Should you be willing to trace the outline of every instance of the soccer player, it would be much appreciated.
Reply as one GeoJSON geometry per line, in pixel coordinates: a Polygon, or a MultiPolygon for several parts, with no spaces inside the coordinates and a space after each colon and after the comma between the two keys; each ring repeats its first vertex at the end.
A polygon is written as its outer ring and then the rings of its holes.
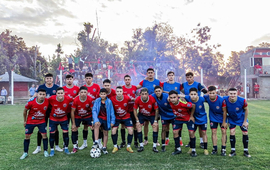
{"type": "MultiPolygon", "coordinates": [[[[208,155],[209,153],[207,149],[207,136],[206,132],[207,128],[207,114],[205,110],[204,105],[205,100],[204,97],[198,96],[198,90],[195,88],[190,88],[190,91],[189,96],[185,96],[186,101],[190,102],[196,105],[196,108],[194,113],[195,123],[194,131],[196,131],[197,127],[199,127],[200,128],[202,132],[204,155],[208,155]]],[[[193,150],[191,149],[188,153],[189,153],[193,150]]]]}
{"type": "Polygon", "coordinates": [[[182,130],[182,129],[184,122],[187,126],[189,131],[190,141],[190,147],[192,151],[191,153],[190,153],[192,157],[196,157],[197,155],[195,147],[195,141],[196,141],[194,129],[194,121],[195,123],[194,117],[195,105],[190,102],[184,102],[178,99],[178,92],[174,90],[173,90],[169,92],[169,96],[170,104],[171,107],[175,116],[176,116],[174,121],[173,124],[173,131],[175,143],[175,151],[171,154],[174,155],[182,153],[179,141],[179,131],[182,130]],[[190,110],[191,108],[191,112],[190,110]]]}
{"type": "Polygon", "coordinates": [[[94,103],[93,112],[92,110],[93,116],[94,129],[95,139],[95,143],[93,146],[93,148],[97,148],[97,147],[99,140],[98,141],[99,135],[99,130],[101,126],[103,129],[103,140],[104,140],[103,144],[103,148],[101,148],[104,154],[108,154],[107,148],[108,136],[108,132],[110,129],[110,128],[114,126],[115,122],[115,115],[113,106],[112,102],[107,96],[108,91],[104,88],[103,87],[100,91],[100,98],[96,99],[94,103]]]}
{"type": "Polygon", "coordinates": [[[136,119],[136,124],[140,146],[137,151],[140,152],[141,152],[144,150],[144,146],[142,138],[142,127],[145,121],[150,121],[151,124],[153,129],[153,151],[157,153],[158,153],[158,151],[156,147],[157,146],[158,130],[158,117],[159,113],[157,104],[154,97],[150,95],[149,97],[148,89],[146,88],[142,88],[140,92],[140,96],[136,98],[134,106],[134,115],[136,119]],[[139,114],[137,114],[137,109],[139,109],[139,114]]]}
{"type": "Polygon", "coordinates": [[[118,151],[117,140],[118,136],[117,133],[119,124],[124,124],[126,128],[127,126],[128,132],[127,151],[133,154],[133,151],[131,147],[131,144],[133,136],[133,126],[129,111],[128,103],[132,100],[131,99],[129,96],[125,95],[123,95],[123,88],[122,86],[118,86],[116,89],[116,93],[117,95],[110,98],[113,104],[115,113],[116,119],[115,123],[112,129],[112,137],[114,148],[112,152],[113,153],[117,152],[118,151]]]}
{"type": "Polygon", "coordinates": [[[111,88],[111,81],[109,79],[105,79],[103,82],[103,86],[107,91],[108,92],[107,96],[109,99],[114,96],[116,96],[116,91],[115,90],[111,88]]]}
{"type": "Polygon", "coordinates": [[[88,91],[87,87],[83,86],[79,88],[79,94],[73,101],[71,112],[72,128],[72,138],[73,148],[72,153],[76,153],[78,150],[77,146],[78,134],[78,127],[80,127],[80,124],[83,120],[93,131],[92,124],[92,115],[93,99],[89,96],[87,91],[88,91]]]}
{"type": "MultiPolygon", "coordinates": [[[[47,98],[49,98],[51,96],[56,95],[56,90],[59,86],[53,83],[53,74],[49,73],[45,75],[45,84],[39,86],[37,90],[38,91],[40,89],[45,89],[46,91],[47,98]]],[[[36,154],[40,152],[41,150],[41,141],[42,137],[40,133],[38,131],[37,136],[37,147],[33,154],[36,154]]],[[[64,150],[59,147],[59,133],[58,129],[56,129],[55,136],[55,141],[56,147],[55,145],[55,150],[61,152],[64,150]]],[[[47,110],[46,115],[46,119],[45,117],[46,122],[46,126],[47,125],[50,113],[51,113],[51,109],[50,106],[47,110]]],[[[33,100],[33,98],[29,99],[32,100],[33,100]]],[[[33,95],[36,96],[36,95],[37,94],[33,95]]]]}
{"type": "MultiPolygon", "coordinates": [[[[173,71],[169,71],[167,74],[168,82],[164,82],[163,85],[163,91],[164,93],[168,93],[172,90],[174,90],[178,92],[178,94],[180,94],[181,86],[181,84],[177,82],[175,82],[175,75],[173,71]]],[[[169,143],[169,126],[168,124],[166,134],[166,138],[165,145],[168,145],[169,143]]],[[[181,132],[183,131],[179,131],[180,145],[181,146],[183,146],[182,138],[181,137],[181,132]]]]}
{"type": "MultiPolygon", "coordinates": [[[[99,93],[100,87],[98,84],[94,83],[93,82],[93,74],[91,73],[86,73],[85,76],[85,81],[87,83],[83,86],[87,87],[88,91],[88,95],[93,99],[93,103],[95,99],[99,97],[99,93]]],[[[79,150],[84,150],[82,149],[87,148],[88,129],[89,124],[88,126],[87,122],[82,121],[83,126],[84,124],[83,135],[83,143],[81,147],[79,147],[79,150]]],[[[92,139],[94,142],[94,130],[92,130],[92,139]]]]}
{"type": "MultiPolygon", "coordinates": [[[[136,87],[139,89],[143,87],[148,89],[149,96],[150,95],[154,93],[154,88],[157,84],[158,85],[162,87],[162,83],[153,76],[155,76],[155,72],[153,68],[148,68],[147,71],[146,75],[147,75],[146,79],[142,80],[136,87]]],[[[144,133],[145,137],[144,138],[144,145],[147,145],[148,143],[148,137],[149,121],[145,121],[144,129],[144,133]]]]}
{"type": "Polygon", "coordinates": [[[221,128],[222,136],[221,142],[222,141],[221,151],[221,155],[224,156],[226,156],[226,129],[223,127],[222,122],[223,124],[223,117],[225,112],[226,114],[226,108],[223,103],[224,98],[218,95],[217,96],[216,87],[214,86],[209,86],[208,89],[208,94],[206,95],[204,95],[205,101],[208,103],[209,107],[209,113],[210,125],[212,132],[212,140],[213,146],[212,155],[217,154],[217,132],[218,124],[221,128]]]}
{"type": "MultiPolygon", "coordinates": [[[[181,90],[185,95],[189,95],[190,92],[188,91],[192,88],[196,88],[198,92],[198,96],[201,96],[201,90],[205,95],[207,92],[206,88],[202,85],[201,84],[201,83],[194,81],[194,74],[191,72],[187,72],[185,76],[186,76],[186,82],[182,84],[181,89],[181,90]]],[[[203,140],[202,136],[202,132],[200,128],[199,127],[200,141],[200,147],[203,148],[204,148],[203,140]]],[[[189,147],[189,145],[186,145],[186,147],[189,147]]]]}
{"type": "MultiPolygon", "coordinates": [[[[244,98],[237,96],[237,89],[233,88],[229,88],[229,96],[224,97],[224,103],[226,106],[228,114],[228,120],[230,132],[230,136],[231,152],[228,156],[232,157],[236,155],[235,148],[236,139],[235,138],[235,127],[238,126],[241,128],[243,136],[242,138],[244,149],[244,156],[249,157],[251,157],[248,151],[248,144],[249,140],[248,135],[248,124],[249,126],[248,119],[248,106],[247,102],[244,98]]],[[[223,121],[223,125],[226,129],[226,116],[224,116],[223,121]]]]}
{"type": "Polygon", "coordinates": [[[47,98],[46,100],[46,90],[44,89],[38,89],[36,97],[34,100],[28,102],[25,107],[23,114],[24,120],[25,133],[24,146],[24,152],[20,159],[24,159],[28,156],[28,152],[30,141],[31,134],[32,134],[35,127],[38,127],[39,131],[42,135],[43,140],[44,154],[45,157],[48,157],[49,155],[47,151],[48,145],[48,141],[46,127],[46,120],[45,122],[46,113],[49,103],[47,98]]]}
{"type": "Polygon", "coordinates": [[[68,133],[68,123],[67,112],[69,108],[69,104],[74,100],[68,96],[65,96],[65,92],[63,88],[62,87],[58,87],[56,91],[56,95],[50,97],[49,100],[50,105],[52,109],[51,110],[50,116],[49,119],[50,139],[50,145],[51,149],[50,154],[51,158],[55,154],[54,150],[55,134],[57,126],[60,125],[63,131],[64,147],[64,151],[66,154],[70,154],[69,150],[68,149],[69,140],[68,133]]]}
{"type": "Polygon", "coordinates": [[[162,140],[162,152],[165,152],[165,140],[166,134],[169,130],[169,125],[172,124],[173,124],[175,116],[174,115],[171,107],[168,101],[169,96],[168,93],[163,93],[162,91],[162,87],[158,86],[155,86],[154,92],[155,93],[151,95],[155,98],[155,99],[157,103],[159,109],[159,113],[161,117],[162,127],[162,132],[161,136],[162,140]]]}
{"type": "MultiPolygon", "coordinates": [[[[125,85],[121,86],[123,87],[123,94],[129,96],[131,99],[134,99],[129,102],[128,105],[128,111],[130,114],[130,115],[132,122],[133,126],[134,144],[137,149],[138,147],[137,134],[136,123],[136,119],[135,119],[133,111],[135,97],[136,97],[136,93],[137,87],[133,85],[131,85],[131,79],[130,75],[125,75],[124,78],[125,85]]],[[[122,140],[125,139],[125,130],[124,128],[122,129],[121,127],[121,134],[122,140]]],[[[126,144],[124,143],[122,142],[122,144],[126,144]]],[[[121,126],[122,128],[122,123],[121,126]]],[[[121,145],[120,146],[121,148],[121,145]]]]}

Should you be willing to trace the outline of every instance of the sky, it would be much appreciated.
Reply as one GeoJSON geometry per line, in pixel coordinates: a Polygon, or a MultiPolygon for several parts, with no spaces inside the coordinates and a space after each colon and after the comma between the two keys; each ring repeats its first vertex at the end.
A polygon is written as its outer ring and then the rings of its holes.
{"type": "Polygon", "coordinates": [[[251,45],[257,45],[262,42],[270,42],[270,25],[268,22],[270,1],[266,0],[167,0],[0,0],[0,32],[8,29],[25,40],[27,47],[38,45],[43,56],[53,55],[58,43],[62,44],[64,53],[67,54],[73,53],[75,49],[79,47],[79,43],[77,39],[77,34],[84,29],[83,22],[89,22],[93,24],[94,28],[98,28],[102,38],[112,43],[117,43],[120,49],[126,40],[131,40],[133,29],[152,27],[154,23],[165,22],[172,26],[175,35],[180,36],[187,34],[200,23],[203,26],[209,26],[211,29],[211,44],[222,44],[218,50],[227,58],[232,51],[240,51],[251,45]]]}

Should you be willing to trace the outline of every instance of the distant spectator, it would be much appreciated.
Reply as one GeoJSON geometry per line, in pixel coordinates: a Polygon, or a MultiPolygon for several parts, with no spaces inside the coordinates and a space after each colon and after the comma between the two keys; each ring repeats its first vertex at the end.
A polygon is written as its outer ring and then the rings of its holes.
{"type": "Polygon", "coordinates": [[[3,88],[2,86],[1,95],[1,96],[5,96],[4,97],[3,105],[4,104],[6,103],[7,91],[4,86],[3,88]]]}
{"type": "Polygon", "coordinates": [[[254,67],[254,73],[257,74],[262,74],[262,68],[259,64],[258,62],[254,67]]]}
{"type": "Polygon", "coordinates": [[[248,82],[246,88],[247,98],[249,98],[250,88],[250,84],[248,82]]]}
{"type": "Polygon", "coordinates": [[[94,74],[93,71],[93,69],[90,63],[89,62],[88,68],[88,72],[89,72],[93,74],[94,74]]]}
{"type": "Polygon", "coordinates": [[[268,74],[267,70],[266,72],[265,70],[264,74],[268,74]]]}
{"type": "Polygon", "coordinates": [[[80,57],[78,55],[77,57],[72,55],[73,57],[74,63],[76,68],[76,66],[79,66],[80,57]]]}
{"type": "Polygon", "coordinates": [[[79,68],[82,70],[84,63],[84,61],[81,57],[80,59],[79,68]]]}
{"type": "Polygon", "coordinates": [[[36,85],[36,92],[39,87],[39,85],[36,85]]]}
{"type": "Polygon", "coordinates": [[[30,99],[35,93],[36,89],[34,84],[33,83],[30,89],[29,87],[29,93],[30,99]]]}
{"type": "Polygon", "coordinates": [[[71,55],[68,57],[69,70],[73,68],[73,59],[71,55]]]}
{"type": "Polygon", "coordinates": [[[98,68],[100,71],[101,67],[101,62],[99,57],[98,59],[98,68]]]}
{"type": "Polygon", "coordinates": [[[259,98],[259,89],[260,87],[256,81],[254,85],[254,90],[255,98],[259,98]]]}
{"type": "Polygon", "coordinates": [[[238,94],[239,96],[241,93],[241,89],[242,89],[240,81],[236,87],[238,94]]]}
{"type": "Polygon", "coordinates": [[[220,96],[225,96],[225,89],[224,91],[223,86],[220,91],[220,96]]]}
{"type": "Polygon", "coordinates": [[[75,73],[75,78],[78,78],[80,71],[79,66],[75,66],[75,70],[74,75],[75,73]]]}
{"type": "Polygon", "coordinates": [[[74,79],[73,84],[76,86],[78,86],[78,79],[74,79]]]}

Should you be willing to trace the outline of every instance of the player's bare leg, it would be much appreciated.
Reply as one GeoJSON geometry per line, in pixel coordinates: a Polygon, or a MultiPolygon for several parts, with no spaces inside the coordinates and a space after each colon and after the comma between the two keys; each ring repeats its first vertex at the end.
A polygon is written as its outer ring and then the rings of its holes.
{"type": "Polygon", "coordinates": [[[222,156],[226,156],[226,148],[227,136],[226,131],[227,129],[222,127],[221,129],[222,133],[222,138],[221,142],[222,140],[222,145],[221,154],[222,156]]]}
{"type": "Polygon", "coordinates": [[[113,143],[114,147],[112,153],[116,153],[118,150],[117,142],[118,136],[117,135],[118,127],[113,127],[112,129],[111,136],[113,143]]]}
{"type": "Polygon", "coordinates": [[[147,145],[148,143],[148,139],[149,125],[149,121],[145,121],[144,124],[144,145],[147,145]]]}
{"type": "Polygon", "coordinates": [[[97,148],[98,147],[99,139],[100,126],[100,122],[96,122],[94,125],[94,130],[95,142],[92,148],[97,148]]]}
{"type": "Polygon", "coordinates": [[[200,146],[203,150],[204,148],[203,135],[203,133],[200,127],[199,128],[200,142],[200,146]]]}
{"type": "Polygon", "coordinates": [[[108,154],[107,148],[108,136],[108,131],[107,130],[103,130],[103,139],[104,143],[103,141],[103,146],[102,150],[104,154],[108,154]]]}
{"type": "Polygon", "coordinates": [[[121,124],[121,135],[122,143],[120,144],[120,148],[124,148],[126,144],[125,135],[125,130],[126,126],[123,124],[121,124]]]}
{"type": "Polygon", "coordinates": [[[133,151],[131,147],[132,140],[133,136],[133,127],[127,127],[128,133],[127,147],[127,151],[131,153],[133,153],[133,151]]]}

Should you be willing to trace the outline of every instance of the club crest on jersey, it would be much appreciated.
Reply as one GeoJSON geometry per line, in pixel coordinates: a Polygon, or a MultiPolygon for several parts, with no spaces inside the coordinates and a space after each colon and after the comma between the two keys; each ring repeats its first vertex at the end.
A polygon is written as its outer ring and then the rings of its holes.
{"type": "Polygon", "coordinates": [[[132,89],[132,93],[135,94],[135,91],[133,90],[132,89]]]}
{"type": "Polygon", "coordinates": [[[177,87],[175,87],[175,90],[177,90],[177,87]]]}
{"type": "Polygon", "coordinates": [[[86,104],[86,107],[89,107],[89,104],[86,104]]]}
{"type": "Polygon", "coordinates": [[[216,105],[216,109],[219,109],[221,107],[217,106],[216,105]]]}
{"type": "Polygon", "coordinates": [[[202,105],[200,105],[199,108],[200,110],[202,107],[202,105]]]}
{"type": "Polygon", "coordinates": [[[127,105],[127,103],[124,103],[125,108],[127,105]]]}
{"type": "Polygon", "coordinates": [[[78,92],[75,90],[72,92],[75,94],[78,92]]]}
{"type": "Polygon", "coordinates": [[[45,105],[44,110],[47,110],[47,106],[46,107],[45,105]]]}
{"type": "Polygon", "coordinates": [[[189,102],[187,105],[187,107],[191,107],[192,106],[189,102]]]}
{"type": "Polygon", "coordinates": [[[63,107],[66,107],[68,105],[64,104],[63,103],[63,107]]]}
{"type": "Polygon", "coordinates": [[[53,90],[54,95],[56,92],[56,90],[53,90]]]}
{"type": "Polygon", "coordinates": [[[164,103],[165,106],[167,106],[167,103],[164,103]]]}
{"type": "Polygon", "coordinates": [[[156,85],[153,85],[154,88],[156,85]]]}
{"type": "Polygon", "coordinates": [[[240,110],[238,109],[240,108],[236,107],[236,111],[240,110]]]}
{"type": "Polygon", "coordinates": [[[148,105],[148,108],[151,108],[151,105],[148,105]]]}
{"type": "Polygon", "coordinates": [[[94,88],[93,87],[93,91],[96,92],[96,89],[94,88]]]}

